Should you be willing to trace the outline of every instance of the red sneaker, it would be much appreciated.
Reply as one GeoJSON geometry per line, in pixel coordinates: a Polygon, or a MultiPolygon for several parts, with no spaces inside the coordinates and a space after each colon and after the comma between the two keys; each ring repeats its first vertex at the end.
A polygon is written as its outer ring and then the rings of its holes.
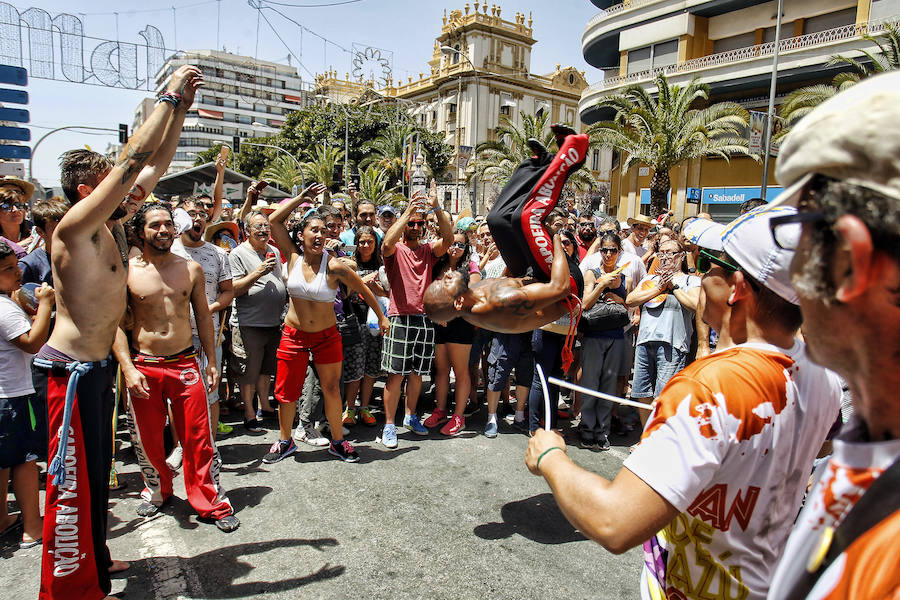
{"type": "Polygon", "coordinates": [[[441,434],[449,436],[456,436],[463,431],[465,424],[465,418],[454,414],[447,423],[440,431],[441,434]]]}
{"type": "Polygon", "coordinates": [[[432,414],[425,420],[423,424],[425,427],[430,429],[438,426],[448,421],[448,414],[446,410],[442,410],[436,407],[432,414]]]}

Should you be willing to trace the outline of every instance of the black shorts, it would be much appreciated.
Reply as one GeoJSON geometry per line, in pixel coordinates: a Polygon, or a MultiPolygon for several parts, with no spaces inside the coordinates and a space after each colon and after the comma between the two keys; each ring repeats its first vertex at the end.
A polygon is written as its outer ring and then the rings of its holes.
{"type": "Polygon", "coordinates": [[[34,394],[6,398],[0,397],[0,470],[37,460],[46,453],[46,448],[42,448],[40,444],[47,443],[38,429],[37,409],[34,394]]]}
{"type": "Polygon", "coordinates": [[[471,345],[475,337],[475,326],[470,323],[461,317],[457,317],[449,322],[446,327],[434,322],[435,336],[435,344],[444,344],[449,343],[471,345]]]}

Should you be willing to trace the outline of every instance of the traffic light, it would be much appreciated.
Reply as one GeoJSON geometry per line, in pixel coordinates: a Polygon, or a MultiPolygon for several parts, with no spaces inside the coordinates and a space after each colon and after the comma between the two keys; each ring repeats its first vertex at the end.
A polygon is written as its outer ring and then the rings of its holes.
{"type": "Polygon", "coordinates": [[[128,125],[120,123],[118,126],[118,140],[120,144],[126,144],[128,140],[128,125]]]}
{"type": "Polygon", "coordinates": [[[237,154],[240,152],[240,145],[241,141],[239,136],[235,135],[234,137],[233,135],[233,141],[232,148],[234,153],[237,154]]]}
{"type": "MultiPolygon", "coordinates": [[[[31,149],[28,145],[12,144],[7,144],[6,141],[19,142],[27,142],[31,140],[31,132],[28,128],[5,124],[0,127],[0,158],[11,159],[31,159],[31,149]]],[[[0,65],[0,83],[25,87],[29,81],[26,69],[10,65],[0,65]]],[[[17,123],[29,123],[30,115],[27,109],[0,107],[0,122],[17,123]]],[[[24,105],[28,105],[28,91],[19,89],[0,88],[0,103],[8,103],[24,105]]]]}

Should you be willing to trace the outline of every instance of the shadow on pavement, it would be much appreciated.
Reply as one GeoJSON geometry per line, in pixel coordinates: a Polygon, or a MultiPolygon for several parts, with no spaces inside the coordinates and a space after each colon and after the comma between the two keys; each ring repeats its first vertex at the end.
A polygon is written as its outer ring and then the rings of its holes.
{"type": "Polygon", "coordinates": [[[586,540],[587,538],[575,529],[566,519],[559,509],[551,493],[545,493],[533,497],[505,504],[501,509],[502,522],[487,523],[475,527],[473,533],[480,538],[490,540],[504,539],[517,534],[540,544],[559,544],[586,540]]]}
{"type": "Polygon", "coordinates": [[[293,577],[275,581],[253,581],[234,583],[236,579],[247,577],[256,567],[246,557],[280,548],[292,548],[307,546],[322,552],[328,547],[338,546],[338,541],[333,538],[313,539],[279,539],[270,541],[246,543],[220,548],[191,557],[169,556],[154,557],[132,561],[132,568],[127,571],[126,587],[121,596],[125,598],[145,598],[147,593],[156,590],[147,590],[148,582],[153,581],[153,574],[193,571],[196,575],[201,589],[189,589],[185,595],[191,598],[217,599],[238,598],[250,598],[262,593],[282,592],[296,589],[308,584],[341,576],[346,570],[346,566],[325,564],[318,570],[299,577],[293,577]]]}
{"type": "MultiPolygon", "coordinates": [[[[394,450],[382,449],[376,446],[358,446],[351,440],[357,450],[360,457],[358,464],[365,464],[381,460],[390,460],[406,453],[420,449],[420,446],[401,446],[394,450]]],[[[304,463],[311,463],[333,461],[340,461],[336,457],[328,453],[327,447],[311,449],[295,453],[292,458],[297,462],[304,463]]]]}

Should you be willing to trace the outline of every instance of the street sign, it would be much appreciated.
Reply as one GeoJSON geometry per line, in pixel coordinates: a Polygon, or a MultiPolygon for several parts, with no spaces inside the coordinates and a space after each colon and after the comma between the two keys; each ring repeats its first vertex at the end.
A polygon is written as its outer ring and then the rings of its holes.
{"type": "Polygon", "coordinates": [[[31,159],[31,148],[27,146],[23,146],[0,144],[0,158],[13,159],[31,159]]]}
{"type": "Polygon", "coordinates": [[[698,204],[700,203],[701,195],[701,188],[687,187],[686,200],[687,203],[698,204]]]}
{"type": "Polygon", "coordinates": [[[27,69],[11,65],[0,65],[0,83],[24,86],[28,83],[27,69]]]}
{"type": "Polygon", "coordinates": [[[0,88],[0,102],[19,104],[28,104],[28,92],[23,90],[18,90],[6,88],[0,88]]]}
{"type": "Polygon", "coordinates": [[[29,111],[24,109],[9,108],[0,108],[0,121],[8,121],[26,123],[30,121],[29,111]]]}
{"type": "Polygon", "coordinates": [[[30,141],[31,139],[30,129],[10,126],[0,126],[0,139],[18,141],[30,141]]]}

